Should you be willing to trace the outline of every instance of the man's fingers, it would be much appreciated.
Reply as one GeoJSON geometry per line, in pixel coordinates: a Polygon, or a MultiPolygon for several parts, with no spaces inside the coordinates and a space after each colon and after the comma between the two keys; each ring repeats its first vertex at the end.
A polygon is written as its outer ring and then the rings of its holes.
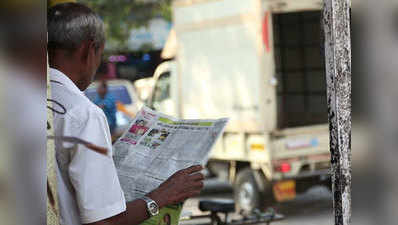
{"type": "Polygon", "coordinates": [[[178,195],[176,199],[179,202],[181,202],[187,199],[192,197],[197,196],[200,194],[200,190],[192,190],[190,191],[184,192],[178,195]]]}
{"type": "Polygon", "coordinates": [[[199,181],[204,180],[204,175],[201,173],[195,173],[197,174],[193,174],[189,176],[189,180],[195,181],[199,181]]]}
{"type": "Polygon", "coordinates": [[[202,191],[198,190],[194,190],[189,192],[183,197],[183,200],[185,200],[192,197],[195,197],[201,194],[199,193],[202,191]]]}
{"type": "Polygon", "coordinates": [[[188,174],[190,174],[201,171],[203,168],[203,166],[199,165],[196,165],[192,166],[182,170],[183,171],[188,174]]]}
{"type": "Polygon", "coordinates": [[[202,189],[204,186],[204,185],[203,181],[198,181],[194,182],[191,186],[191,187],[196,188],[202,189]]]}
{"type": "Polygon", "coordinates": [[[199,190],[199,191],[203,189],[204,185],[203,181],[197,181],[193,182],[189,182],[185,188],[181,191],[181,193],[190,192],[190,191],[199,190]]]}

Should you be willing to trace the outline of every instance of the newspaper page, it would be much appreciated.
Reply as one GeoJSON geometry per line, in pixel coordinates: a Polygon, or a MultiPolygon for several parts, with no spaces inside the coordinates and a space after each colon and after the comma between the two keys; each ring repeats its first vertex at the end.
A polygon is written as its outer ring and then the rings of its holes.
{"type": "Polygon", "coordinates": [[[127,201],[131,201],[140,197],[155,189],[177,171],[193,165],[199,164],[203,165],[207,162],[209,152],[216,141],[223,131],[229,119],[225,118],[214,120],[183,120],[174,118],[154,111],[144,106],[137,115],[127,131],[117,141],[113,147],[114,160],[118,173],[119,179],[127,201]]]}

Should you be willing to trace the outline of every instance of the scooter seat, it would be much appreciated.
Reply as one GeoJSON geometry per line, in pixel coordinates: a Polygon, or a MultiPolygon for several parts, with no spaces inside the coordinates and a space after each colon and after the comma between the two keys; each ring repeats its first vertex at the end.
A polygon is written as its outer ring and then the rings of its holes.
{"type": "Polygon", "coordinates": [[[199,203],[199,209],[204,212],[208,211],[218,213],[230,213],[235,211],[235,204],[233,200],[225,199],[213,199],[209,200],[201,200],[199,203]]]}

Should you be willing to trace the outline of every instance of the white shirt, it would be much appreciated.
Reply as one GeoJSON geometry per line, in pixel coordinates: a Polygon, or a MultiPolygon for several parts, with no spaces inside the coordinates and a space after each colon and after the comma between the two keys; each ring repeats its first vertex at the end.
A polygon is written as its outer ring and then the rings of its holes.
{"type": "MultiPolygon", "coordinates": [[[[57,141],[55,142],[57,167],[58,196],[61,221],[61,225],[77,225],[99,221],[121,213],[126,210],[126,205],[124,195],[120,185],[115,166],[112,157],[112,150],[111,137],[106,118],[102,110],[90,101],[65,74],[55,69],[50,69],[52,99],[63,105],[66,111],[65,114],[54,113],[54,128],[55,136],[69,136],[78,137],[94,144],[108,149],[108,156],[101,155],[80,145],[57,141]]],[[[62,113],[65,110],[54,102],[52,107],[62,113]]]]}

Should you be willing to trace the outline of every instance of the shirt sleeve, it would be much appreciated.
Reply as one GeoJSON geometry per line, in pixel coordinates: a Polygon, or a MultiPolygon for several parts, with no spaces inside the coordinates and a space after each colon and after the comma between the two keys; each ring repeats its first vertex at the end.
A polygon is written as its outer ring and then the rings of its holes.
{"type": "Polygon", "coordinates": [[[75,135],[80,138],[94,144],[108,149],[108,156],[101,155],[89,149],[82,145],[78,145],[76,151],[72,153],[71,160],[69,167],[69,174],[71,182],[76,192],[76,197],[81,217],[81,223],[90,223],[102,220],[116,215],[126,210],[126,205],[124,195],[120,185],[115,166],[112,157],[112,147],[110,134],[105,117],[102,110],[93,108],[83,117],[87,116],[86,121],[81,122],[83,125],[77,130],[75,135]]]}

